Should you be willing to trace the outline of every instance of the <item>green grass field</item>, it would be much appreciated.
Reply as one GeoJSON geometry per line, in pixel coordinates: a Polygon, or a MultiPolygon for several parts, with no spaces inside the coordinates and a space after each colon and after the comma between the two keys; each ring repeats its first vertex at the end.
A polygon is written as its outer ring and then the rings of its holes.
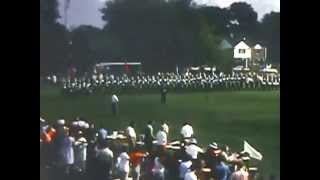
{"type": "Polygon", "coordinates": [[[167,97],[167,105],[160,104],[160,94],[149,94],[139,95],[135,94],[127,95],[119,95],[120,105],[120,113],[118,117],[112,117],[111,112],[110,95],[97,95],[74,97],[63,97],[57,89],[45,87],[40,88],[40,111],[42,116],[49,121],[54,121],[62,117],[69,121],[73,119],[77,116],[82,116],[95,122],[99,126],[103,126],[110,130],[119,129],[124,129],[131,120],[135,120],[138,133],[142,131],[147,121],[152,120],[156,122],[156,131],[159,126],[159,121],[163,119],[167,120],[170,128],[170,134],[169,139],[177,138],[182,124],[186,119],[191,121],[198,140],[204,146],[213,141],[228,144],[232,150],[237,151],[242,150],[243,146],[243,140],[246,140],[263,154],[264,158],[260,167],[260,171],[264,174],[280,176],[280,95],[279,91],[247,91],[196,93],[173,94],[169,93],[167,97]]]}

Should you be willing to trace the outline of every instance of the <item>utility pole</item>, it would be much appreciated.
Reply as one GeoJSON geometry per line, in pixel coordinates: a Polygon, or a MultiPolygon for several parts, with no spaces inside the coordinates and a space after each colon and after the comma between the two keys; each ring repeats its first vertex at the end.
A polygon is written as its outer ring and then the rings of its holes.
{"type": "Polygon", "coordinates": [[[70,5],[71,0],[65,0],[64,3],[64,24],[67,29],[68,27],[68,12],[70,5]]]}

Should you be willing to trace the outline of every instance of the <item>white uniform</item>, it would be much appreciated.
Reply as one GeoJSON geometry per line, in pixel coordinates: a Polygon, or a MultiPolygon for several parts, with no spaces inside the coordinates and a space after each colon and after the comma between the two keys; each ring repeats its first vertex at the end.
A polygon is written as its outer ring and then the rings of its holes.
{"type": "Polygon", "coordinates": [[[192,159],[196,159],[198,158],[198,154],[199,152],[202,153],[204,152],[201,148],[194,144],[193,144],[186,146],[186,150],[185,148],[186,153],[190,155],[192,158],[192,159]]]}
{"type": "Polygon", "coordinates": [[[128,154],[126,152],[122,152],[117,159],[117,163],[116,165],[119,169],[119,170],[124,172],[129,173],[130,168],[129,166],[129,162],[130,158],[128,154]]]}
{"type": "Polygon", "coordinates": [[[180,134],[181,132],[181,134],[184,138],[188,138],[192,137],[193,133],[193,129],[192,126],[191,126],[187,124],[188,125],[184,125],[182,128],[180,134]]]}
{"type": "Polygon", "coordinates": [[[129,137],[134,138],[136,138],[136,133],[134,129],[134,127],[133,129],[130,125],[127,129],[127,133],[129,137]]]}
{"type": "Polygon", "coordinates": [[[167,143],[167,135],[165,131],[160,130],[160,132],[159,130],[156,136],[157,145],[166,145],[167,143]]]}

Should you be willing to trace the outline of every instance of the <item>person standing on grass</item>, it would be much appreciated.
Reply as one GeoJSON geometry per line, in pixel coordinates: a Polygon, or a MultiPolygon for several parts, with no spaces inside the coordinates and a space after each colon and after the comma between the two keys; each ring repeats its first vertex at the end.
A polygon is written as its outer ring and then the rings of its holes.
{"type": "Polygon", "coordinates": [[[116,94],[113,94],[111,98],[112,112],[113,115],[116,116],[118,112],[118,106],[119,100],[116,94]]]}
{"type": "Polygon", "coordinates": [[[166,101],[167,89],[164,85],[161,89],[161,104],[166,104],[166,101]]]}
{"type": "Polygon", "coordinates": [[[136,142],[136,133],[134,128],[135,126],[135,122],[133,121],[132,120],[126,130],[126,134],[128,138],[129,142],[129,151],[133,150],[135,148],[136,142]]]}

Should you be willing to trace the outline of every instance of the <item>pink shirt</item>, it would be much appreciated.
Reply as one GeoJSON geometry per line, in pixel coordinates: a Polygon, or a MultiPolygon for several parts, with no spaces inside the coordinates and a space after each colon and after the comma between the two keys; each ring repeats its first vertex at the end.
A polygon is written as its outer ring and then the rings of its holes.
{"type": "Polygon", "coordinates": [[[249,178],[249,173],[246,171],[242,169],[239,170],[235,172],[231,175],[231,180],[248,180],[249,178]]]}

